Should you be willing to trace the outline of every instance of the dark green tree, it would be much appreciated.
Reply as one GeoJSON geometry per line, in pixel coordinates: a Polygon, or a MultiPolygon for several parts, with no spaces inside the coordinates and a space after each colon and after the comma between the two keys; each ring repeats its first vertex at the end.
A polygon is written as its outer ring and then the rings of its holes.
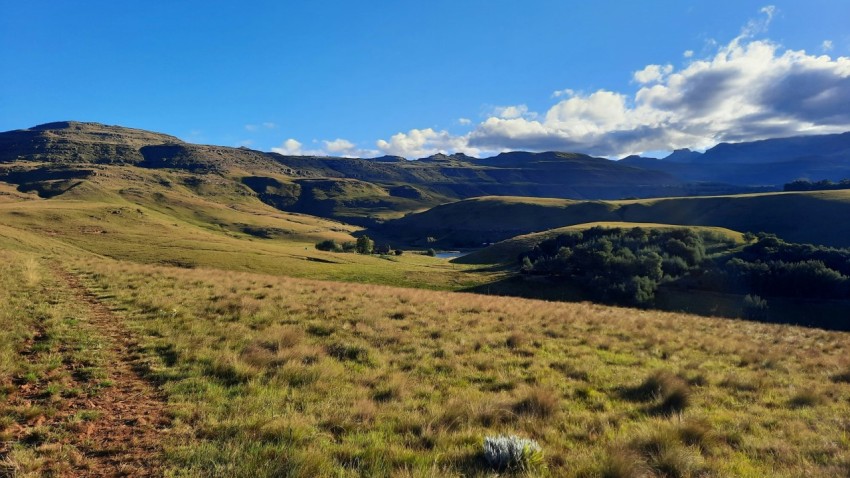
{"type": "Polygon", "coordinates": [[[356,252],[362,254],[371,254],[374,249],[374,241],[365,234],[357,239],[356,244],[356,252]]]}

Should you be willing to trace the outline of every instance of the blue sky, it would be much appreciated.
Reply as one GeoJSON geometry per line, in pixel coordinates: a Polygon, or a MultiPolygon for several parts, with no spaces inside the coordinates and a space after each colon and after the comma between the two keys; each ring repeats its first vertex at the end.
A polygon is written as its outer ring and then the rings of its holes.
{"type": "Polygon", "coordinates": [[[438,151],[461,151],[484,156],[507,149],[580,151],[612,157],[684,147],[704,148],[720,142],[850,130],[850,3],[845,0],[775,1],[515,1],[494,0],[333,2],[280,1],[228,2],[204,1],[29,1],[0,0],[0,131],[23,128],[46,122],[71,119],[129,126],[173,134],[187,141],[305,154],[423,156],[438,151]]]}

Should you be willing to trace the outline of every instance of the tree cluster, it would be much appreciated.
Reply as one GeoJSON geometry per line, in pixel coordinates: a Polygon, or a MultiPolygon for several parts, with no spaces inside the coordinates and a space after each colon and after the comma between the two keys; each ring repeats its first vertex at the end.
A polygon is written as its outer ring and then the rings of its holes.
{"type": "Polygon", "coordinates": [[[755,315],[763,314],[767,308],[761,297],[836,299],[850,299],[850,250],[805,244],[788,243],[771,234],[748,234],[748,245],[738,249],[729,243],[719,243],[706,234],[689,229],[655,230],[610,228],[594,228],[566,234],[542,242],[520,256],[521,271],[526,274],[539,274],[566,281],[584,290],[589,298],[605,302],[636,305],[650,305],[660,284],[706,291],[750,294],[749,307],[755,315]],[[707,244],[715,248],[715,253],[709,258],[706,253],[707,244]]]}
{"type": "MultiPolygon", "coordinates": [[[[376,251],[375,243],[372,239],[365,235],[358,237],[356,241],[347,241],[340,244],[333,240],[325,240],[320,242],[315,245],[316,249],[324,251],[337,252],[355,252],[361,254],[371,254],[376,251]]],[[[380,246],[381,251],[385,250],[389,251],[389,246],[380,246]]]]}
{"type": "Polygon", "coordinates": [[[729,276],[730,288],[735,286],[748,293],[752,292],[764,296],[833,299],[841,299],[850,297],[850,250],[805,244],[786,243],[774,235],[760,234],[756,242],[746,247],[723,265],[723,270],[729,276]]]}
{"type": "Polygon", "coordinates": [[[831,190],[850,189],[850,179],[843,179],[837,183],[830,180],[822,180],[813,182],[805,179],[800,179],[789,183],[786,183],[783,188],[784,191],[803,191],[826,190],[831,190]]]}
{"type": "Polygon", "coordinates": [[[523,273],[540,274],[562,278],[584,289],[591,298],[607,302],[641,305],[651,304],[661,280],[672,280],[682,276],[702,262],[705,256],[705,249],[702,236],[688,229],[657,230],[610,228],[595,227],[587,230],[568,233],[540,243],[532,250],[520,257],[523,273]]]}

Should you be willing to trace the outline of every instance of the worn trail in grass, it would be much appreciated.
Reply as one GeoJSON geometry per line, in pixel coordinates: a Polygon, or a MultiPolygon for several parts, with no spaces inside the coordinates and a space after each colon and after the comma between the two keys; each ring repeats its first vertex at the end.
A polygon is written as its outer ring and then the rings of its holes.
{"type": "Polygon", "coordinates": [[[158,476],[162,438],[168,425],[163,398],[141,375],[137,341],[114,314],[83,286],[77,278],[57,265],[52,268],[72,291],[76,299],[89,310],[88,320],[107,340],[110,351],[116,360],[109,365],[109,376],[112,386],[104,392],[94,404],[96,409],[102,413],[101,417],[86,428],[85,438],[100,468],[95,474],[107,476],[119,472],[126,473],[132,471],[133,476],[158,476]]]}
{"type": "Polygon", "coordinates": [[[20,325],[20,341],[10,341],[18,357],[9,362],[16,364],[16,369],[4,385],[4,400],[0,400],[0,477],[4,472],[15,476],[96,476],[161,476],[161,445],[168,422],[162,397],[139,375],[135,341],[114,315],[73,276],[56,264],[46,268],[30,257],[34,285],[13,292],[4,318],[20,325]]]}

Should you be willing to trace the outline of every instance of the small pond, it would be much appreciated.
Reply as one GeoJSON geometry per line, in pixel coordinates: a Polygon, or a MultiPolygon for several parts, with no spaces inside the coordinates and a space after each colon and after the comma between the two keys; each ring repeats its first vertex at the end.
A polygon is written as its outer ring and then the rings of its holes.
{"type": "Polygon", "coordinates": [[[464,256],[470,253],[470,251],[463,252],[459,251],[440,251],[436,253],[435,257],[443,259],[452,259],[464,256]]]}

